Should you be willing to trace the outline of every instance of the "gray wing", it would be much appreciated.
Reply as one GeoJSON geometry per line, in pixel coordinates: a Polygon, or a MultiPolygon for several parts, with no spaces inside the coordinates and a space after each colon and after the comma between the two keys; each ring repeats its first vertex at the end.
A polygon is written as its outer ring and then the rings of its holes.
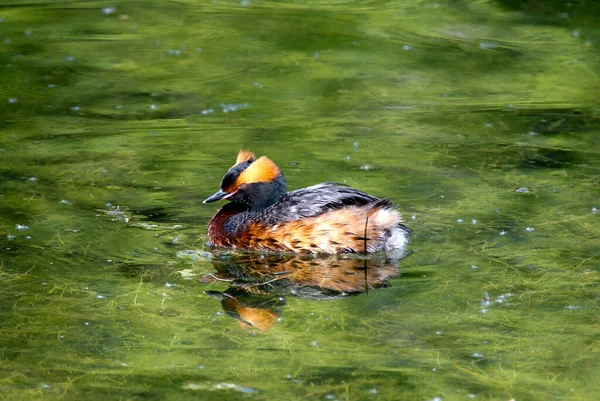
{"type": "Polygon", "coordinates": [[[314,217],[329,211],[339,209],[345,206],[361,206],[382,201],[378,198],[372,196],[346,185],[334,183],[323,183],[309,187],[296,190],[290,192],[280,201],[261,212],[256,216],[257,220],[261,221],[269,225],[292,221],[303,218],[314,217]]]}

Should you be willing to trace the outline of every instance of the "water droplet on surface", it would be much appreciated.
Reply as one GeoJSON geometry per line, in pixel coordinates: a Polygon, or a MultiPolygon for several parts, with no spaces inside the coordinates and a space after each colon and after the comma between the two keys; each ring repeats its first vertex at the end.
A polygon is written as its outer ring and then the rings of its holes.
{"type": "Polygon", "coordinates": [[[18,99],[13,97],[12,97],[8,99],[8,103],[12,104],[16,104],[18,101],[18,99]]]}
{"type": "Polygon", "coordinates": [[[367,164],[367,165],[360,166],[359,169],[365,171],[369,171],[371,170],[371,166],[367,164]]]}
{"type": "Polygon", "coordinates": [[[101,10],[104,15],[109,15],[115,12],[116,10],[116,8],[114,7],[105,7],[101,10]]]}
{"type": "Polygon", "coordinates": [[[481,42],[479,46],[482,49],[493,49],[498,47],[498,44],[490,42],[481,42]]]}
{"type": "Polygon", "coordinates": [[[405,51],[408,51],[412,49],[413,48],[409,45],[405,45],[401,48],[405,51]]]}
{"type": "Polygon", "coordinates": [[[534,232],[535,230],[535,228],[531,227],[527,227],[526,226],[525,231],[530,232],[534,232]]]}
{"type": "Polygon", "coordinates": [[[530,191],[528,187],[520,187],[516,189],[516,192],[521,193],[529,193],[530,191]]]}
{"type": "Polygon", "coordinates": [[[456,223],[460,223],[459,224],[464,222],[464,220],[460,218],[459,217],[456,221],[456,223]]]}
{"type": "Polygon", "coordinates": [[[29,230],[30,228],[30,227],[26,225],[16,224],[15,226],[18,231],[20,231],[29,230]]]}
{"type": "Polygon", "coordinates": [[[593,213],[597,213],[598,211],[599,210],[595,207],[592,207],[591,212],[593,213]]]}

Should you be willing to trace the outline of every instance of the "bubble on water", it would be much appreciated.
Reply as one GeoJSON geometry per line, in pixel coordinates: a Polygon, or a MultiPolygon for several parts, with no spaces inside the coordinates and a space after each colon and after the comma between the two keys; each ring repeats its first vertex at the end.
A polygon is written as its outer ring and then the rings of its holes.
{"type": "Polygon", "coordinates": [[[313,58],[318,58],[320,57],[320,53],[317,51],[315,51],[313,55],[315,57],[313,58]]]}
{"type": "Polygon", "coordinates": [[[33,238],[31,236],[27,236],[26,235],[25,239],[29,240],[33,238]]]}
{"type": "Polygon", "coordinates": [[[70,56],[65,57],[65,60],[69,62],[73,62],[75,60],[73,56],[72,55],[68,55],[70,56]]]}
{"type": "Polygon", "coordinates": [[[113,14],[116,10],[116,8],[111,6],[112,7],[105,7],[101,10],[104,15],[108,15],[113,14]]]}
{"type": "Polygon", "coordinates": [[[411,218],[412,220],[416,220],[417,218],[417,216],[416,215],[412,215],[411,218]]]}
{"type": "Polygon", "coordinates": [[[474,226],[475,225],[478,223],[476,219],[472,219],[471,222],[474,226]]]}
{"type": "Polygon", "coordinates": [[[472,354],[472,357],[478,359],[479,359],[483,358],[483,354],[479,353],[476,353],[472,354]]]}
{"type": "Polygon", "coordinates": [[[18,99],[13,97],[12,97],[8,99],[8,103],[12,104],[16,104],[18,101],[18,99]]]}
{"type": "Polygon", "coordinates": [[[436,331],[435,334],[438,335],[442,335],[442,332],[440,331],[436,331]]]}
{"type": "Polygon", "coordinates": [[[480,48],[483,49],[493,49],[498,47],[500,46],[496,43],[490,42],[481,42],[479,45],[480,48]]]}
{"type": "Polygon", "coordinates": [[[205,109],[204,111],[203,109],[201,113],[204,115],[207,115],[212,113],[215,111],[212,109],[205,109]]]}
{"type": "Polygon", "coordinates": [[[52,388],[52,386],[48,384],[44,383],[43,383],[39,386],[43,389],[48,389],[52,388]]]}
{"type": "Polygon", "coordinates": [[[405,51],[408,51],[412,49],[413,48],[409,45],[405,45],[401,48],[405,51]]]}
{"type": "Polygon", "coordinates": [[[578,38],[580,34],[579,31],[575,30],[574,30],[572,34],[574,38],[578,38]]]}
{"type": "Polygon", "coordinates": [[[572,310],[583,309],[584,307],[585,306],[577,305],[569,305],[564,307],[566,308],[564,309],[572,310]]]}
{"type": "Polygon", "coordinates": [[[520,187],[516,189],[516,192],[519,193],[529,193],[530,191],[528,187],[520,187]]]}
{"type": "Polygon", "coordinates": [[[369,171],[373,168],[370,165],[366,164],[367,165],[363,165],[359,167],[360,170],[367,171],[369,171]]]}
{"type": "Polygon", "coordinates": [[[527,227],[526,226],[525,231],[530,232],[534,232],[535,230],[535,228],[531,227],[527,227]]]}
{"type": "Polygon", "coordinates": [[[499,233],[500,236],[505,236],[507,233],[507,231],[503,230],[502,229],[499,233]]]}
{"type": "Polygon", "coordinates": [[[316,341],[312,341],[310,344],[311,346],[316,347],[318,346],[318,341],[314,340],[316,341]]]}
{"type": "Polygon", "coordinates": [[[372,395],[376,395],[378,392],[377,388],[373,388],[369,390],[368,393],[372,395]]]}
{"type": "Polygon", "coordinates": [[[537,136],[537,132],[531,131],[527,133],[527,135],[532,136],[537,136]]]}
{"type": "Polygon", "coordinates": [[[592,207],[591,212],[593,213],[597,213],[598,211],[599,210],[595,207],[592,207]]]}
{"type": "Polygon", "coordinates": [[[152,104],[149,106],[150,110],[155,110],[159,109],[159,106],[154,104],[152,104]]]}
{"type": "Polygon", "coordinates": [[[480,268],[476,265],[471,265],[471,269],[477,269],[480,268]]]}
{"type": "Polygon", "coordinates": [[[204,50],[201,48],[197,48],[194,50],[198,53],[200,53],[204,50]]]}
{"type": "Polygon", "coordinates": [[[358,149],[360,144],[359,141],[355,141],[353,144],[354,149],[356,150],[358,149]]]}
{"type": "Polygon", "coordinates": [[[238,110],[239,109],[248,107],[248,103],[233,104],[229,104],[221,103],[220,106],[222,109],[223,113],[233,112],[238,110]]]}
{"type": "Polygon", "coordinates": [[[325,397],[325,399],[330,400],[334,400],[336,399],[335,395],[331,394],[327,394],[325,397]]]}
{"type": "Polygon", "coordinates": [[[240,3],[240,4],[242,7],[246,7],[250,5],[250,1],[248,0],[241,0],[240,3]]]}
{"type": "Polygon", "coordinates": [[[174,49],[169,49],[165,52],[169,55],[180,56],[182,51],[174,49]]]}
{"type": "Polygon", "coordinates": [[[30,228],[30,227],[26,225],[16,224],[15,226],[18,231],[22,231],[29,230],[30,228]]]}
{"type": "Polygon", "coordinates": [[[106,297],[104,296],[99,294],[95,296],[97,297],[95,298],[99,299],[103,299],[106,297]]]}
{"type": "Polygon", "coordinates": [[[32,34],[32,30],[30,29],[28,29],[24,31],[24,34],[27,36],[31,36],[32,34]]]}
{"type": "Polygon", "coordinates": [[[253,82],[253,85],[258,88],[261,89],[259,88],[263,88],[263,85],[258,82],[253,82]]]}
{"type": "Polygon", "coordinates": [[[456,223],[460,223],[459,224],[464,222],[464,220],[460,218],[459,217],[456,221],[456,223]]]}
{"type": "Polygon", "coordinates": [[[71,110],[74,111],[79,111],[81,110],[80,106],[76,106],[78,105],[71,107],[71,110]]]}
{"type": "Polygon", "coordinates": [[[167,283],[169,282],[165,283],[165,287],[169,288],[173,287],[175,287],[178,285],[174,283],[167,283]]]}
{"type": "Polygon", "coordinates": [[[9,240],[13,240],[17,237],[16,236],[9,233],[7,235],[7,239],[9,240]]]}

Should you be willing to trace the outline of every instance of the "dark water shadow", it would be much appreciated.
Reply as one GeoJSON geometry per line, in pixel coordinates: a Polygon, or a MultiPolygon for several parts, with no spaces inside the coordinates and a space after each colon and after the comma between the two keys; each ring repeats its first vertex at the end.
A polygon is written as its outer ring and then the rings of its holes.
{"type": "Polygon", "coordinates": [[[390,286],[389,279],[399,276],[398,255],[381,254],[371,255],[367,258],[354,255],[335,255],[322,257],[288,254],[277,254],[269,255],[253,253],[243,253],[216,257],[212,262],[216,272],[204,276],[200,281],[209,282],[229,282],[229,288],[224,291],[206,291],[207,295],[218,298],[225,313],[238,321],[241,328],[270,329],[281,315],[286,303],[287,296],[316,301],[334,300],[370,292],[368,291],[390,286]]]}

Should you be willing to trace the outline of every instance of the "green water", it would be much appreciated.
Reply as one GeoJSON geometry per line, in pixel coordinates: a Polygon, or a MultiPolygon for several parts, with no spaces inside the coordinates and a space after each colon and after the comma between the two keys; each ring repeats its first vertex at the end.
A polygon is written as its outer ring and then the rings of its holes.
{"type": "Polygon", "coordinates": [[[600,211],[600,4],[592,1],[356,1],[352,2],[174,1],[85,1],[3,0],[0,11],[0,400],[469,400],[594,400],[600,392],[600,211]],[[283,281],[259,255],[211,254],[205,245],[208,220],[218,206],[201,204],[217,187],[241,147],[270,157],[282,168],[291,190],[323,181],[343,182],[396,203],[413,231],[409,256],[394,265],[371,259],[366,274],[359,260],[318,260],[310,267],[322,275],[344,268],[370,284],[368,293],[344,297],[331,286],[316,287],[303,272],[283,281]],[[217,296],[228,291],[246,306],[262,312],[268,323],[248,328],[217,296]]]}

